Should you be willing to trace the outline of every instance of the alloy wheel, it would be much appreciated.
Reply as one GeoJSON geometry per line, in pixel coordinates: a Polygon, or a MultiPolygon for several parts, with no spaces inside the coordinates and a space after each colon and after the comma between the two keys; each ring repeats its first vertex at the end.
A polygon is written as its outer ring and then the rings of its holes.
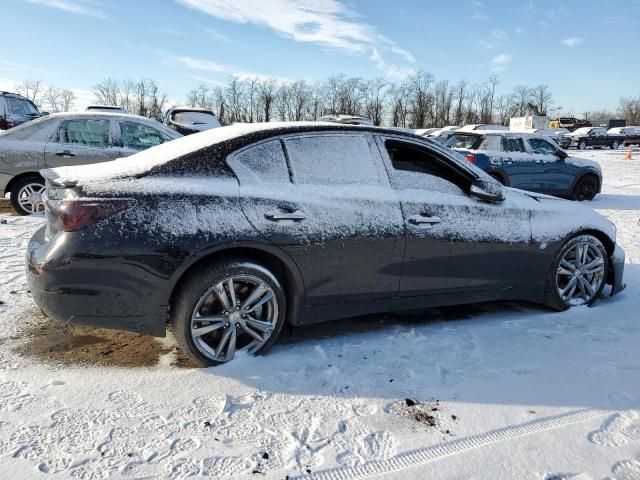
{"type": "Polygon", "coordinates": [[[556,274],[556,285],[558,294],[564,303],[569,306],[583,305],[591,302],[599,291],[605,277],[605,262],[601,250],[591,243],[585,241],[577,244],[565,252],[558,266],[556,274]]]}
{"type": "Polygon", "coordinates": [[[18,190],[17,201],[20,207],[27,213],[36,213],[44,210],[44,204],[42,200],[42,194],[46,187],[40,183],[33,182],[35,183],[28,183],[18,190]]]}
{"type": "Polygon", "coordinates": [[[575,199],[579,200],[579,201],[592,199],[595,195],[597,191],[597,181],[592,175],[587,175],[579,180],[579,182],[576,188],[576,192],[575,199]]]}
{"type": "Polygon", "coordinates": [[[197,349],[206,357],[217,362],[227,362],[233,359],[236,351],[245,350],[250,354],[256,353],[269,339],[275,330],[278,317],[279,307],[275,292],[263,279],[249,275],[228,276],[210,288],[201,296],[192,313],[190,328],[192,340],[197,349]]]}

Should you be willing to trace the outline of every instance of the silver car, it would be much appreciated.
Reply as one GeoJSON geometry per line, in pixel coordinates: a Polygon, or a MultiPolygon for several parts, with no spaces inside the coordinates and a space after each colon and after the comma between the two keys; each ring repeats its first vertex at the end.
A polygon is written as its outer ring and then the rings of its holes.
{"type": "Polygon", "coordinates": [[[0,191],[5,195],[9,192],[12,205],[19,214],[26,215],[43,210],[41,195],[44,188],[44,181],[38,172],[42,169],[70,165],[77,165],[103,162],[127,156],[182,136],[181,134],[151,119],[133,115],[112,113],[79,112],[53,114],[0,133],[0,191]]]}

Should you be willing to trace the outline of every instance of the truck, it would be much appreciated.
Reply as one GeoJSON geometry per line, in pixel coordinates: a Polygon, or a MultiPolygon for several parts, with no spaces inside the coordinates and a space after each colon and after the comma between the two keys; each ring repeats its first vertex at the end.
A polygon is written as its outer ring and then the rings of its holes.
{"type": "Polygon", "coordinates": [[[615,128],[624,127],[628,126],[626,124],[626,120],[624,119],[610,119],[607,124],[606,128],[609,130],[615,128]]]}
{"type": "Polygon", "coordinates": [[[549,128],[549,119],[547,116],[529,115],[531,116],[518,117],[514,117],[510,118],[509,129],[512,130],[535,129],[542,128],[549,128]]]}
{"type": "Polygon", "coordinates": [[[608,147],[612,149],[617,149],[625,140],[625,135],[608,134],[606,128],[602,127],[583,127],[576,130],[567,135],[565,135],[571,139],[570,147],[575,147],[581,150],[583,150],[590,146],[597,148],[608,147]]]}

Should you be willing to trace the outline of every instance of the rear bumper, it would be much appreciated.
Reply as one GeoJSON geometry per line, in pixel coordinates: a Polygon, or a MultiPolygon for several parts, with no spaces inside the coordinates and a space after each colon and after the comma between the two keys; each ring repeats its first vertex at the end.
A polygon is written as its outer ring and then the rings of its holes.
{"type": "Polygon", "coordinates": [[[36,303],[48,317],[59,321],[102,328],[116,329],[157,336],[166,336],[167,306],[150,307],[159,304],[148,297],[149,285],[141,278],[137,279],[129,277],[122,271],[110,270],[108,266],[101,270],[94,268],[93,259],[73,258],[66,257],[57,250],[64,248],[64,242],[54,239],[48,243],[45,239],[45,226],[34,234],[29,243],[26,254],[26,272],[27,280],[32,297],[36,303]]]}
{"type": "Polygon", "coordinates": [[[611,258],[610,265],[610,269],[608,281],[612,286],[611,295],[612,296],[620,292],[626,288],[626,285],[623,280],[625,257],[625,251],[617,244],[611,258]]]}

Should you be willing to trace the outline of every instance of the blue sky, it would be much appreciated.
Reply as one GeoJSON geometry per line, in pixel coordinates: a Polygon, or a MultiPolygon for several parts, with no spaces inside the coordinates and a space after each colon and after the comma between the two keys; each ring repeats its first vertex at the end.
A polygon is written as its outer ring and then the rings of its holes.
{"type": "Polygon", "coordinates": [[[381,76],[397,81],[419,68],[453,82],[463,79],[479,83],[495,72],[499,77],[501,93],[519,84],[550,84],[556,103],[566,111],[573,108],[577,114],[602,108],[615,109],[620,95],[640,95],[640,57],[640,0],[289,0],[2,0],[4,45],[0,53],[0,89],[11,89],[17,81],[28,78],[75,89],[79,98],[77,106],[91,102],[90,88],[104,78],[154,78],[173,101],[183,102],[186,92],[203,81],[216,86],[231,75],[316,80],[338,72],[370,79],[381,76]]]}

